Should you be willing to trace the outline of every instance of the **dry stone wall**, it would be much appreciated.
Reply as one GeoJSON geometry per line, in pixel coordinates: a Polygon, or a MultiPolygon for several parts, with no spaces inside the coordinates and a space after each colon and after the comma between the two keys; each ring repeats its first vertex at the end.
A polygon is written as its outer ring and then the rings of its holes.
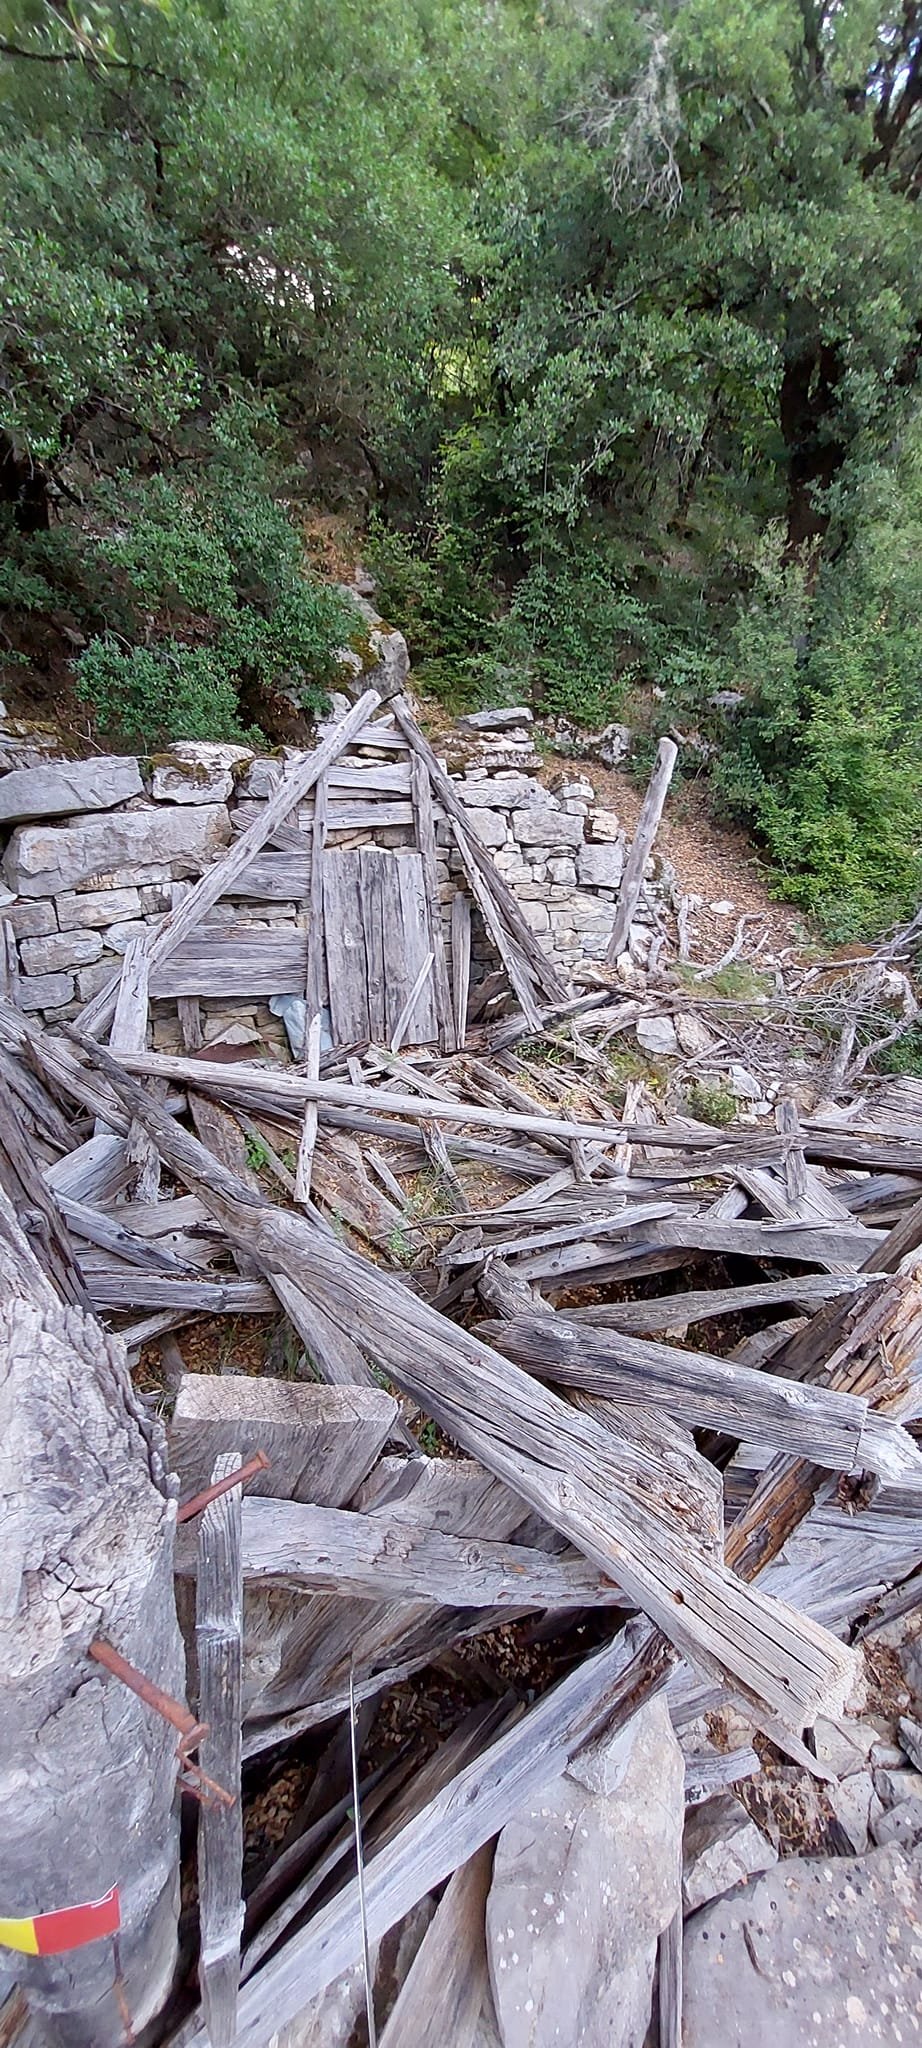
{"type": "MultiPolygon", "coordinates": [[[[132,938],[157,921],[268,799],[290,755],[255,756],[241,747],[179,743],[151,764],[127,756],[74,762],[47,759],[40,749],[21,756],[9,731],[0,735],[0,760],[10,764],[0,779],[0,834],[5,841],[0,870],[0,917],[6,928],[5,960],[19,1006],[54,1021],[68,1019],[107,979],[132,938]]],[[[591,781],[568,780],[555,790],[503,762],[468,766],[454,781],[472,823],[521,903],[525,917],[545,947],[567,968],[605,953],[624,860],[624,840],[615,814],[596,804],[591,781]]],[[[394,755],[369,746],[349,755],[347,779],[355,826],[331,834],[332,844],[413,845],[413,816],[409,800],[377,805],[374,829],[362,820],[362,785],[394,765],[394,755]]],[[[207,922],[214,932],[278,932],[280,960],[298,957],[290,936],[307,930],[305,899],[274,901],[268,898],[218,903],[207,922]]],[[[446,821],[436,810],[437,870],[448,943],[451,900],[465,881],[446,821]]],[[[622,978],[647,965],[660,917],[652,882],[632,933],[622,978]]],[[[475,911],[473,951],[473,982],[497,964],[475,911]]],[[[257,1005],[228,992],[217,1012],[254,1022],[257,1005]]],[[[155,1042],[172,1037],[154,1006],[155,1042]]]]}

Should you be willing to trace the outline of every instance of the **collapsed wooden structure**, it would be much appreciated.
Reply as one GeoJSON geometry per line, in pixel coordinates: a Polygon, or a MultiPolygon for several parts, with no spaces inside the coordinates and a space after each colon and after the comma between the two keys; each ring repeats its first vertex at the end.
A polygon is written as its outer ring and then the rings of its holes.
{"type": "MultiPolygon", "coordinates": [[[[203,1047],[195,998],[179,997],[185,1056],[147,1050],[148,990],[270,842],[291,859],[292,816],[314,788],[308,885],[345,933],[344,877],[324,865],[323,777],[377,706],[364,698],[165,917],[155,935],[130,945],[119,982],[92,999],[74,1028],[53,1032],[0,1004],[2,1239],[15,1301],[31,1294],[39,1370],[58,1371],[54,1346],[97,1352],[143,1440],[159,1503],[148,1569],[171,1545],[176,1503],[263,1450],[270,1466],[177,1531],[173,1562],[186,1647],[186,1687],[208,1729],[199,1763],[234,1800],[204,1809],[200,1847],[200,1940],[186,1936],[185,1976],[150,2039],[260,2047],[375,1940],[456,1871],[403,1993],[405,2025],[437,1949],[475,2032],[483,1987],[451,1933],[483,1906],[481,1853],[516,1809],[601,1726],[617,1726],[664,1686],[682,1724],[721,1693],[741,1702],[751,1724],[801,1760],[805,1728],[842,1712],[856,1673],[851,1624],[911,1594],[922,1563],[922,1454],[911,1428],[922,1412],[922,1088],[896,1083],[864,1117],[800,1116],[783,1094],[775,1132],[614,1114],[604,1089],[604,1047],[633,1007],[610,988],[575,996],[558,979],[401,699],[391,709],[406,745],[424,900],[414,928],[426,941],[395,1023],[367,940],[351,982],[347,958],[330,1004],[368,1028],[321,1054],[318,963],[307,957],[303,1056],[287,1066],[234,1044],[203,1047]],[[524,1712],[516,1693],[477,1710],[414,1775],[403,1759],[362,1784],[366,1866],[361,1913],[342,1731],[362,1730],[387,1689],[522,1616],[539,1613],[560,1639],[591,1615],[596,1647],[524,1712]],[[242,1887],[241,1768],[324,1727],[331,1731],[327,1780],[280,1851],[242,1887]],[[452,822],[469,883],[506,975],[513,1007],[490,1025],[468,1013],[462,930],[450,973],[428,852],[434,800],[452,822]],[[254,1316],[296,1333],[297,1379],[185,1373],[178,1333],[203,1316],[254,1316]],[[157,1425],[139,1411],[124,1367],[160,1342],[173,1397],[168,1476],[157,1425]],[[423,1454],[419,1421],[440,1430],[452,1455],[423,1454]],[[425,1172],[428,1209],[411,1192],[425,1172]]],[[[66,2006],[71,2040],[121,2041],[138,2018],[125,1959],[83,1987],[31,1956],[20,1979],[52,2036],[66,2006]]],[[[61,1698],[94,1635],[139,1655],[138,1622],[102,1593],[44,1654],[61,1698]]],[[[148,1677],[177,1689],[176,1640],[168,1619],[148,1677]]],[[[4,1328],[7,1399],[22,1401],[21,1339],[4,1328]]],[[[10,1910],[36,1911],[26,1845],[10,1910]]],[[[112,1688],[95,1674],[81,1711],[112,1714],[112,1688]]],[[[29,1632],[15,1572],[0,1623],[29,1632]]],[[[175,1957],[175,1919],[157,1935],[167,1975],[175,1957]]],[[[175,1839],[164,1807],[156,1855],[175,1839]]]]}

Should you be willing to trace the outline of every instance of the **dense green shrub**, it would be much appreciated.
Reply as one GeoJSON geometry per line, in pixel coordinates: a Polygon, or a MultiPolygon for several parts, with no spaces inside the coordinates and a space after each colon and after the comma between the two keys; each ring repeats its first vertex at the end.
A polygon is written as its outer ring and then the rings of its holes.
{"type": "Polygon", "coordinates": [[[109,635],[96,638],[76,663],[78,696],[91,707],[101,727],[128,743],[153,747],[168,739],[242,740],[252,736],[241,726],[235,680],[211,648],[188,646],[169,638],[154,646],[126,648],[109,635]]]}

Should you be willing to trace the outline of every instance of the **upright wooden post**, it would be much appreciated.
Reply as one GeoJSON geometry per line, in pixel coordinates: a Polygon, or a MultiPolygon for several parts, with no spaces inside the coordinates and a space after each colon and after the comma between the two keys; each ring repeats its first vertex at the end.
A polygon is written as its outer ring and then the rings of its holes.
{"type": "Polygon", "coordinates": [[[671,739],[663,738],[659,744],[656,760],[641,810],[632,845],[627,858],[616,908],[613,928],[606,956],[608,964],[613,965],[624,950],[642,887],[646,862],[655,839],[679,750],[671,739]]]}
{"type": "MultiPolygon", "coordinates": [[[[240,1793],[243,1650],[243,1577],[241,1539],[241,1498],[238,1490],[217,1498],[203,1513],[199,1533],[196,1617],[196,1644],[199,1675],[199,1714],[210,1730],[209,1761],[216,1778],[234,1794],[233,1808],[217,1803],[202,1809],[199,1834],[201,1941],[200,1980],[205,2021],[212,2048],[228,2048],[235,2036],[243,1907],[242,1893],[243,1829],[240,1793]]],[[[212,1479],[216,1483],[241,1468],[240,1454],[222,1453],[213,1466],[212,1479]]]]}
{"type": "Polygon", "coordinates": [[[150,1422],[133,1395],[121,1340],[106,1334],[83,1307],[62,1303],[31,1252],[6,1195],[0,1189],[0,1487],[5,1533],[0,1552],[0,1843],[0,1941],[48,2048],[121,2048],[159,2011],[170,1989],[176,1957],[178,1838],[176,1731],[88,1657],[89,1643],[100,1636],[174,1697],[184,1693],[184,1662],[173,1597],[173,1543],[176,1511],[161,1430],[150,1422]]]}

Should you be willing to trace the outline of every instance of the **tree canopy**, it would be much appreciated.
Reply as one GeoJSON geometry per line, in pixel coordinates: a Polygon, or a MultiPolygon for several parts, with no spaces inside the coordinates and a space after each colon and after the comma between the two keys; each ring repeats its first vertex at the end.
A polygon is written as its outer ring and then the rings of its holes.
{"type": "Polygon", "coordinates": [[[280,699],[317,702],[354,620],[306,567],[301,528],[307,507],[333,509],[367,530],[386,602],[409,631],[424,680],[455,702],[506,691],[593,724],[622,712],[649,737],[674,724],[711,758],[714,793],[761,833],[788,890],[842,933],[873,929],[913,907],[922,891],[922,669],[917,630],[922,497],[920,191],[922,187],[922,7],[908,0],[664,0],[657,13],[612,0],[379,0],[91,0],[1,0],[0,485],[6,547],[0,582],[13,666],[40,669],[62,620],[79,690],[103,726],[151,743],[167,730],[216,734],[272,725],[280,699]]]}

